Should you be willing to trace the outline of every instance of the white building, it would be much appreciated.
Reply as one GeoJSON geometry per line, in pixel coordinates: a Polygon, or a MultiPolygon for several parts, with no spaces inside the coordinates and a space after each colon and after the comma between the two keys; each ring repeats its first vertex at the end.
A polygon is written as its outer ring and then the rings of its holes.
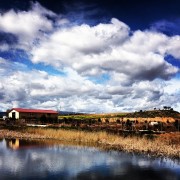
{"type": "Polygon", "coordinates": [[[58,112],[53,110],[47,110],[31,109],[15,108],[14,108],[10,110],[8,114],[8,117],[14,119],[41,119],[39,118],[44,117],[48,119],[57,119],[58,117],[58,112]]]}

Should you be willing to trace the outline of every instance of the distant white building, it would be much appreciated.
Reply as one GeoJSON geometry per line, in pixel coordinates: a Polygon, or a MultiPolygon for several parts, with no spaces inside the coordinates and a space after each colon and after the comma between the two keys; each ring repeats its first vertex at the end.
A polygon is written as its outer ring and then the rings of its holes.
{"type": "Polygon", "coordinates": [[[6,120],[7,118],[7,116],[3,116],[3,120],[6,120]]]}
{"type": "Polygon", "coordinates": [[[32,109],[16,108],[14,108],[10,110],[8,114],[8,117],[14,119],[41,119],[39,118],[44,117],[48,119],[57,119],[58,117],[58,112],[53,110],[48,110],[32,109]]]}

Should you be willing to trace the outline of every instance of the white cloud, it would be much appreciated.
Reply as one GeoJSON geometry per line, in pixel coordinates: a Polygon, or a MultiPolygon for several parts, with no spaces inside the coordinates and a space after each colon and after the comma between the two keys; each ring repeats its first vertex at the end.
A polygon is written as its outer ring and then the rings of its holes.
{"type": "Polygon", "coordinates": [[[18,38],[18,42],[14,45],[8,44],[0,47],[1,51],[5,51],[10,48],[14,49],[19,48],[26,51],[31,61],[35,64],[42,63],[46,65],[50,65],[54,68],[63,72],[63,75],[52,75],[46,70],[36,70],[36,66],[31,70],[24,62],[13,62],[0,57],[0,73],[1,77],[0,86],[0,99],[3,103],[0,105],[0,109],[5,110],[14,106],[38,108],[59,109],[67,111],[90,112],[109,112],[145,109],[156,107],[163,105],[172,105],[180,110],[180,106],[174,96],[179,95],[178,87],[179,79],[171,79],[179,72],[179,68],[165,61],[165,56],[169,54],[176,58],[180,57],[179,36],[175,36],[169,37],[161,33],[154,32],[149,30],[131,32],[130,27],[117,19],[112,18],[110,22],[105,24],[101,23],[94,26],[86,24],[74,25],[66,18],[56,14],[44,8],[38,4],[33,4],[31,10],[24,12],[11,10],[0,15],[0,29],[5,33],[12,33],[18,38]],[[47,16],[54,18],[54,22],[47,18],[47,16]]]}
{"type": "Polygon", "coordinates": [[[144,79],[151,80],[158,78],[167,79],[178,72],[178,68],[166,62],[164,58],[167,53],[177,56],[178,45],[177,44],[173,50],[175,41],[178,44],[177,37],[176,39],[170,38],[163,34],[149,31],[141,32],[143,31],[135,31],[131,36],[129,27],[115,18],[113,18],[109,24],[101,24],[91,27],[85,24],[59,29],[46,39],[45,39],[37,46],[32,51],[32,62],[35,63],[43,62],[46,64],[50,64],[56,68],[71,67],[79,73],[86,76],[91,75],[95,76],[101,73],[109,72],[113,71],[122,75],[123,74],[129,76],[129,79],[144,79]]]}
{"type": "Polygon", "coordinates": [[[164,55],[165,51],[166,51],[166,47],[168,44],[168,42],[169,38],[165,35],[161,33],[154,32],[148,31],[142,31],[138,30],[133,33],[133,37],[132,35],[129,40],[125,45],[124,43],[123,49],[130,52],[140,54],[145,54],[151,52],[158,53],[162,55],[164,55]]]}
{"type": "MultiPolygon", "coordinates": [[[[73,99],[78,96],[87,96],[92,97],[102,89],[102,86],[94,84],[90,81],[80,76],[73,70],[67,68],[66,72],[67,76],[57,76],[49,75],[47,72],[34,70],[26,72],[19,71],[15,70],[15,71],[9,74],[3,75],[4,71],[1,75],[0,90],[0,99],[6,104],[6,108],[12,108],[13,106],[34,107],[52,108],[54,109],[59,108],[59,103],[60,99],[64,99],[64,102],[68,100],[73,99]]],[[[1,60],[8,65],[9,61],[1,60]]],[[[81,109],[81,106],[77,106],[76,109],[81,109]]],[[[15,65],[11,62],[11,66],[15,65]]],[[[4,105],[0,107],[4,109],[4,105]]],[[[8,67],[4,66],[5,70],[8,67]]],[[[73,106],[72,104],[69,108],[73,106]]]]}
{"type": "Polygon", "coordinates": [[[176,58],[180,60],[180,36],[175,36],[171,38],[169,44],[168,43],[168,48],[167,53],[171,54],[172,55],[176,58]]]}
{"type": "Polygon", "coordinates": [[[73,67],[75,70],[82,71],[83,74],[85,68],[89,72],[89,68],[93,68],[101,63],[102,59],[96,60],[99,58],[99,54],[104,53],[104,51],[111,51],[115,43],[123,42],[127,37],[129,32],[129,28],[123,23],[113,18],[110,24],[100,24],[91,28],[89,25],[84,24],[79,26],[75,26],[68,28],[59,29],[48,38],[41,42],[40,46],[34,48],[32,52],[32,59],[33,63],[43,62],[46,64],[50,64],[56,67],[61,67],[68,66],[73,67]]]}
{"type": "MultiPolygon", "coordinates": [[[[0,109],[5,110],[17,106],[21,107],[36,108],[55,109],[67,111],[86,112],[112,112],[133,110],[146,109],[155,107],[159,107],[163,104],[179,108],[175,98],[172,98],[172,94],[178,93],[175,91],[169,91],[165,83],[159,80],[151,81],[141,81],[133,83],[130,85],[117,84],[112,78],[108,84],[96,84],[82,76],[81,76],[75,71],[71,69],[66,69],[66,76],[59,76],[49,75],[47,72],[35,70],[24,72],[16,69],[9,74],[1,76],[0,89],[0,97],[2,104],[0,105],[0,109]]],[[[169,88],[172,89],[178,81],[169,81],[169,88]]],[[[4,59],[3,62],[9,64],[4,59]]]]}
{"type": "Polygon", "coordinates": [[[47,10],[41,6],[37,3],[32,5],[32,9],[28,11],[20,11],[16,12],[13,10],[3,13],[0,14],[0,30],[1,32],[10,33],[15,35],[18,37],[19,43],[20,48],[25,49],[30,47],[34,41],[40,38],[43,38],[40,36],[43,36],[43,32],[51,31],[53,27],[52,23],[51,21],[47,19],[45,15],[49,15],[53,16],[54,15],[51,11],[47,10]]]}
{"type": "Polygon", "coordinates": [[[165,83],[166,85],[164,88],[165,93],[176,94],[176,93],[180,93],[180,83],[178,78],[175,78],[170,80],[165,83]]]}

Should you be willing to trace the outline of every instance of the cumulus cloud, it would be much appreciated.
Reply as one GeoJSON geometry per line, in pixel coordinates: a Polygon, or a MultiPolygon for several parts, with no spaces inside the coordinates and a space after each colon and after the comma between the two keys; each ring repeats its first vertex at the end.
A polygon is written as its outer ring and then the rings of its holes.
{"type": "Polygon", "coordinates": [[[77,69],[79,68],[80,60],[82,64],[86,63],[87,66],[94,64],[96,59],[92,57],[99,54],[100,54],[107,50],[111,50],[113,45],[124,41],[128,35],[129,31],[128,26],[121,22],[116,19],[112,19],[110,24],[100,24],[96,26],[92,27],[86,24],[78,25],[80,26],[75,26],[68,28],[59,29],[51,35],[45,40],[41,42],[41,43],[38,47],[34,47],[32,54],[33,56],[32,61],[35,63],[41,62],[43,58],[44,62],[49,64],[51,58],[51,62],[53,66],[69,65],[73,62],[72,66],[77,69]]]}
{"type": "MultiPolygon", "coordinates": [[[[0,95],[1,100],[7,107],[5,108],[10,108],[20,105],[24,107],[34,107],[41,108],[39,107],[48,108],[59,109],[59,108],[63,102],[69,101],[68,106],[69,104],[69,110],[73,105],[73,99],[79,96],[87,96],[92,97],[102,89],[102,86],[94,84],[90,81],[80,76],[74,71],[70,69],[66,69],[66,76],[56,76],[50,75],[44,71],[34,70],[26,72],[15,70],[9,74],[4,74],[6,69],[10,62],[1,59],[1,64],[4,63],[4,66],[1,66],[2,72],[1,70],[0,95]],[[72,103],[70,106],[70,102],[72,103]]],[[[75,107],[80,110],[83,109],[79,106],[75,107]]],[[[12,67],[15,64],[11,63],[12,67]]],[[[0,106],[2,108],[4,106],[0,106]]]]}
{"type": "Polygon", "coordinates": [[[167,54],[170,54],[176,58],[180,60],[180,50],[179,52],[180,48],[180,36],[176,36],[172,37],[169,43],[167,51],[167,54]]]}
{"type": "Polygon", "coordinates": [[[46,64],[50,64],[56,68],[71,67],[79,73],[86,76],[91,75],[99,75],[99,72],[110,72],[112,71],[129,76],[129,79],[140,79],[151,80],[158,78],[167,79],[178,72],[178,68],[166,62],[164,58],[166,54],[170,54],[176,57],[179,55],[179,37],[174,37],[170,38],[163,34],[149,31],[141,32],[143,31],[136,31],[130,36],[130,28],[126,25],[118,20],[113,18],[109,24],[99,24],[95,26],[84,25],[76,25],[72,27],[59,29],[52,34],[32,50],[32,62],[35,63],[43,62],[46,64]]]}
{"type": "MultiPolygon", "coordinates": [[[[92,113],[95,112],[112,112],[132,110],[136,109],[137,110],[147,108],[151,108],[159,106],[170,102],[176,105],[175,97],[167,102],[174,92],[169,93],[164,91],[165,86],[167,90],[167,85],[159,80],[149,81],[141,81],[134,83],[130,85],[118,85],[112,79],[112,82],[107,84],[96,84],[82,76],[72,69],[66,69],[66,76],[61,76],[49,75],[46,71],[32,70],[28,72],[24,71],[19,71],[16,69],[9,74],[5,75],[1,73],[0,92],[0,97],[2,102],[3,102],[0,106],[1,109],[7,109],[18,106],[22,107],[33,108],[39,108],[61,110],[65,111],[88,112],[92,113]]],[[[176,82],[170,80],[168,86],[172,89],[176,82]]],[[[7,63],[4,59],[2,63],[7,63]]],[[[7,66],[3,66],[5,70],[7,66]]]]}
{"type": "Polygon", "coordinates": [[[17,11],[12,10],[0,14],[0,32],[8,36],[1,43],[0,50],[2,51],[22,49],[27,55],[28,59],[26,62],[0,58],[0,73],[1,77],[0,86],[0,99],[3,103],[0,105],[0,109],[12,108],[13,106],[55,109],[67,111],[92,112],[110,112],[146,109],[168,104],[180,107],[174,96],[180,93],[172,90],[175,84],[179,83],[179,79],[174,82],[174,76],[179,72],[179,68],[172,64],[168,63],[165,58],[168,54],[180,60],[180,51],[179,35],[169,37],[163,33],[157,32],[151,29],[143,31],[137,30],[132,32],[129,26],[115,18],[112,18],[109,23],[101,23],[91,26],[85,23],[81,24],[72,24],[68,18],[54,13],[35,3],[29,11],[17,11]],[[39,64],[43,67],[52,67],[56,70],[63,72],[63,74],[52,75],[47,68],[43,69],[36,68],[39,64]],[[28,67],[29,60],[35,66],[28,67]]]}
{"type": "Polygon", "coordinates": [[[21,48],[29,48],[35,40],[39,39],[43,35],[42,31],[43,32],[51,31],[53,27],[52,22],[46,17],[47,15],[52,16],[56,15],[54,13],[44,8],[37,3],[36,3],[32,5],[32,9],[28,11],[16,11],[12,10],[0,14],[0,31],[14,35],[18,38],[19,44],[21,48]]]}

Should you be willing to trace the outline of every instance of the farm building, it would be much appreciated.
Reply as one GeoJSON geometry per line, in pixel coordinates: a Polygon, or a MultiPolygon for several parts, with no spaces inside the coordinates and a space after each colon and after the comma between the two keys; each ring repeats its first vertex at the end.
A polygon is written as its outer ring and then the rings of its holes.
{"type": "Polygon", "coordinates": [[[30,119],[36,120],[47,119],[56,120],[58,117],[58,112],[53,110],[48,110],[32,109],[16,108],[14,108],[10,110],[8,114],[8,117],[14,119],[27,119],[25,120],[30,119]]]}

